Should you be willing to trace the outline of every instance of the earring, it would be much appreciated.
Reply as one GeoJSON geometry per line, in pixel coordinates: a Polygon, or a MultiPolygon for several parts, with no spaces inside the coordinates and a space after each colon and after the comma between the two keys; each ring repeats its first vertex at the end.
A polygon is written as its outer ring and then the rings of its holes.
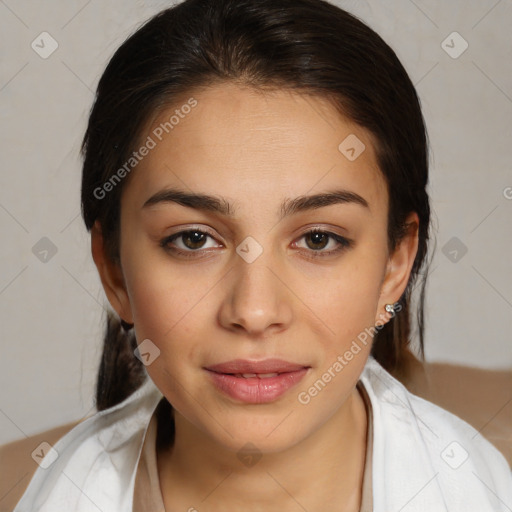
{"type": "Polygon", "coordinates": [[[385,307],[385,311],[389,313],[394,313],[394,304],[386,304],[385,307]]]}

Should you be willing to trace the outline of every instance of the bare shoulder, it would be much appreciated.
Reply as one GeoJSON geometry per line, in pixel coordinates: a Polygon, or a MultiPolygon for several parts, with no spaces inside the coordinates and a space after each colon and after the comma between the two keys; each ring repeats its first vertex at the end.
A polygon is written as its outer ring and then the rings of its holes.
{"type": "Polygon", "coordinates": [[[37,460],[37,456],[42,457],[46,445],[42,445],[42,443],[47,443],[52,446],[62,437],[80,422],[77,421],[16,441],[0,446],[0,512],[11,512],[23,494],[38,466],[37,460]]]}

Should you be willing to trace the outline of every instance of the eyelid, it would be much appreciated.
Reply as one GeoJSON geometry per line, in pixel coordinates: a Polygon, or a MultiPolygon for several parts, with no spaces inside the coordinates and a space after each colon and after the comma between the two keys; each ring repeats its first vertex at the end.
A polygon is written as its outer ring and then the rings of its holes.
{"type": "Polygon", "coordinates": [[[319,224],[313,224],[305,226],[304,231],[301,236],[308,233],[312,231],[318,231],[326,233],[331,234],[344,238],[348,239],[347,236],[336,232],[336,230],[339,230],[347,232],[347,230],[342,228],[338,226],[325,225],[319,224]]]}
{"type": "Polygon", "coordinates": [[[202,251],[208,251],[212,248],[205,249],[189,250],[184,250],[177,248],[170,248],[168,245],[170,242],[181,237],[181,236],[190,232],[198,232],[207,235],[211,238],[217,241],[217,235],[212,232],[208,227],[198,226],[192,226],[188,227],[183,227],[178,231],[172,234],[167,236],[160,240],[159,245],[166,250],[170,252],[174,252],[182,254],[188,254],[199,253],[202,251]]]}
{"type": "MultiPolygon", "coordinates": [[[[328,251],[299,248],[302,252],[307,252],[310,259],[333,256],[353,247],[354,241],[346,237],[319,225],[308,226],[292,243],[297,244],[296,240],[300,240],[312,233],[319,233],[327,236],[338,244],[337,248],[328,251]]],[[[185,257],[202,257],[193,255],[199,254],[211,253],[211,248],[192,250],[185,250],[177,248],[171,248],[168,244],[174,240],[187,233],[195,231],[206,235],[217,241],[217,236],[212,233],[208,227],[198,226],[182,227],[180,230],[162,239],[159,244],[165,251],[181,255],[185,257]]]]}
{"type": "MultiPolygon", "coordinates": [[[[343,252],[353,247],[354,241],[333,231],[318,226],[316,227],[310,227],[297,238],[299,240],[312,233],[317,233],[325,235],[337,243],[337,247],[328,251],[324,250],[317,250],[319,251],[304,249],[302,250],[307,253],[307,258],[314,259],[324,257],[334,256],[343,252]]],[[[295,245],[298,242],[294,242],[295,245]]]]}
{"type": "Polygon", "coordinates": [[[177,231],[163,238],[168,239],[190,232],[195,231],[206,234],[213,238],[217,240],[218,236],[216,232],[212,229],[207,226],[203,225],[191,225],[182,227],[177,231]]]}

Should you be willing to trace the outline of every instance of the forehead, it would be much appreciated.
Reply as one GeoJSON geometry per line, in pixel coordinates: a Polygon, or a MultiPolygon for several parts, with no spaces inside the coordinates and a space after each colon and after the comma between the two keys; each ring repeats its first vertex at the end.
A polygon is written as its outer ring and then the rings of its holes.
{"type": "Polygon", "coordinates": [[[148,197],[165,187],[175,187],[233,198],[235,202],[259,201],[262,207],[275,198],[292,197],[334,188],[345,188],[361,195],[369,202],[373,213],[387,208],[387,192],[385,182],[376,160],[373,139],[368,131],[346,119],[326,99],[282,89],[262,92],[253,88],[226,83],[193,92],[153,116],[141,135],[139,144],[151,146],[131,173],[124,199],[139,209],[148,197]]]}

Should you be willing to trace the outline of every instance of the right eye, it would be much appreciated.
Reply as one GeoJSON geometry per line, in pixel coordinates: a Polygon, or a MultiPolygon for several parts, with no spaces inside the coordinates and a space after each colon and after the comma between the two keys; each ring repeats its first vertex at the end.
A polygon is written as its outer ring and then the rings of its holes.
{"type": "Polygon", "coordinates": [[[167,251],[187,257],[196,257],[194,253],[198,253],[204,249],[209,249],[213,247],[205,247],[205,241],[209,238],[214,238],[211,234],[205,231],[198,229],[188,229],[174,234],[161,240],[160,245],[167,251]]]}

